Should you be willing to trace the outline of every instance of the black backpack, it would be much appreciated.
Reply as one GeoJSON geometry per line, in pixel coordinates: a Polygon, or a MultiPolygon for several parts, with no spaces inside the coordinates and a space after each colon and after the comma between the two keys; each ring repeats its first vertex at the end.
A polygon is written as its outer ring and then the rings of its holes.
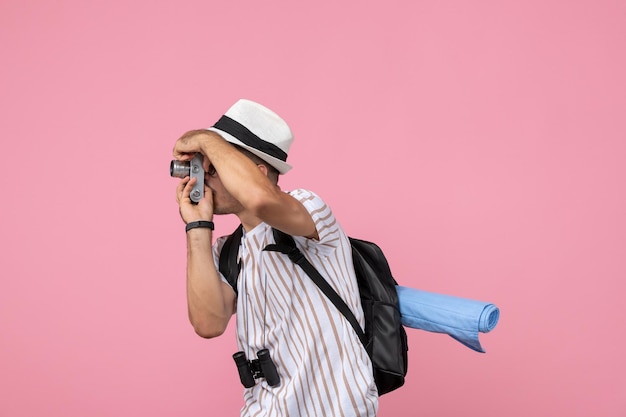
{"type": "MultiPolygon", "coordinates": [[[[365,318],[365,332],[360,326],[354,315],[344,301],[308,260],[297,247],[292,237],[276,229],[272,229],[276,244],[267,245],[263,250],[280,252],[288,256],[291,261],[299,265],[351,324],[358,336],[372,361],[375,382],[380,396],[403,386],[407,370],[407,354],[408,348],[406,332],[401,322],[396,289],[397,284],[392,276],[387,260],[379,247],[373,243],[349,237],[352,248],[353,261],[365,318]]],[[[237,292],[237,282],[240,266],[237,261],[238,249],[242,236],[242,226],[239,226],[227,239],[220,253],[219,270],[237,292]]]]}

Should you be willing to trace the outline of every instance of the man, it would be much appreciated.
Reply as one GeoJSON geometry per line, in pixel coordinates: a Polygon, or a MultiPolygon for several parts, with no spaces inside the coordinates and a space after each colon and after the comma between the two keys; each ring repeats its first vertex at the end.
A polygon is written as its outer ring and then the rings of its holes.
{"type": "Polygon", "coordinates": [[[191,203],[190,192],[197,179],[184,178],[177,186],[177,196],[181,217],[187,225],[187,289],[189,317],[196,333],[209,339],[223,333],[232,315],[236,312],[238,347],[248,360],[255,360],[260,350],[267,349],[280,379],[279,384],[271,384],[264,378],[255,379],[253,386],[245,389],[241,416],[373,416],[377,413],[378,399],[370,359],[350,324],[303,271],[283,254],[262,250],[274,241],[272,227],[291,235],[308,260],[322,273],[354,313],[363,327],[364,319],[352,263],[350,242],[330,209],[316,193],[301,189],[285,193],[278,187],[278,176],[292,169],[285,161],[293,139],[290,128],[278,115],[260,104],[240,99],[210,129],[186,132],[174,145],[174,158],[183,161],[191,160],[198,151],[204,155],[205,181],[205,197],[196,204],[191,203]],[[235,292],[218,270],[220,252],[226,237],[219,238],[211,249],[213,215],[235,214],[243,225],[243,236],[239,250],[241,268],[235,292]]]}

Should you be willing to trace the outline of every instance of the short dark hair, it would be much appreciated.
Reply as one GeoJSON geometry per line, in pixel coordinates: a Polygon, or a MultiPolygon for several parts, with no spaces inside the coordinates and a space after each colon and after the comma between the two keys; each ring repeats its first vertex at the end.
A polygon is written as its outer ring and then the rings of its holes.
{"type": "Polygon", "coordinates": [[[274,184],[278,184],[278,179],[280,174],[278,170],[270,164],[264,160],[248,150],[240,146],[234,145],[240,152],[253,161],[256,165],[263,165],[267,168],[268,172],[268,177],[274,184]]]}

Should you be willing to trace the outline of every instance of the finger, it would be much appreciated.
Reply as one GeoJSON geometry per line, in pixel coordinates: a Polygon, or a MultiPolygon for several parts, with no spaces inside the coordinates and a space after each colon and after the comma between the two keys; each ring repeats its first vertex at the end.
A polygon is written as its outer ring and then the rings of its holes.
{"type": "Polygon", "coordinates": [[[190,178],[185,185],[182,192],[182,198],[185,199],[190,199],[190,194],[193,187],[197,181],[197,178],[190,178]]]}
{"type": "Polygon", "coordinates": [[[213,190],[205,185],[204,190],[204,195],[202,199],[198,203],[198,208],[201,215],[207,218],[212,218],[214,213],[213,208],[213,193],[212,195],[213,190]]]}
{"type": "Polygon", "coordinates": [[[196,153],[194,152],[186,152],[178,150],[175,147],[173,150],[173,156],[176,160],[183,161],[187,161],[193,159],[196,153]]]}
{"type": "Polygon", "coordinates": [[[175,143],[173,151],[174,157],[180,160],[190,160],[199,152],[201,152],[201,141],[212,132],[208,131],[205,129],[201,129],[197,130],[191,130],[182,135],[175,143]]]}
{"type": "Polygon", "coordinates": [[[188,139],[189,135],[188,132],[176,141],[173,150],[173,156],[180,160],[188,160],[193,158],[197,150],[193,146],[188,139]]]}
{"type": "Polygon", "coordinates": [[[181,200],[183,195],[183,192],[186,186],[190,179],[189,175],[181,180],[177,186],[176,191],[176,199],[179,204],[181,200]]]}

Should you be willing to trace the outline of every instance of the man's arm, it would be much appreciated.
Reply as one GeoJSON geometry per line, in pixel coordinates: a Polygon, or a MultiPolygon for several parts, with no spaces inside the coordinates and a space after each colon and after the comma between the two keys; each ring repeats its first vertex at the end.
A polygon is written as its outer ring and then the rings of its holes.
{"type": "Polygon", "coordinates": [[[314,221],[304,206],[296,199],[284,192],[267,178],[265,171],[240,152],[233,146],[216,133],[211,131],[190,131],[178,140],[174,149],[174,156],[184,161],[192,158],[194,152],[202,152],[216,168],[221,182],[226,189],[245,209],[248,214],[288,234],[297,236],[318,237],[314,221]]]}
{"type": "Polygon", "coordinates": [[[213,258],[211,245],[212,239],[212,230],[205,228],[196,228],[187,232],[187,298],[189,319],[196,333],[201,337],[210,338],[221,335],[225,330],[231,317],[235,310],[235,294],[231,286],[223,282],[216,270],[213,258]]]}
{"type": "MultiPolygon", "coordinates": [[[[197,334],[206,338],[216,337],[223,333],[235,309],[235,294],[230,286],[222,281],[215,267],[211,245],[212,241],[212,230],[208,228],[195,228],[187,231],[187,298],[189,319],[197,334]]],[[[195,206],[189,197],[195,179],[189,180],[188,176],[180,182],[177,188],[177,200],[179,204],[181,217],[185,223],[200,220],[212,220],[213,214],[213,202],[209,190],[205,189],[205,197],[195,206]]]]}

